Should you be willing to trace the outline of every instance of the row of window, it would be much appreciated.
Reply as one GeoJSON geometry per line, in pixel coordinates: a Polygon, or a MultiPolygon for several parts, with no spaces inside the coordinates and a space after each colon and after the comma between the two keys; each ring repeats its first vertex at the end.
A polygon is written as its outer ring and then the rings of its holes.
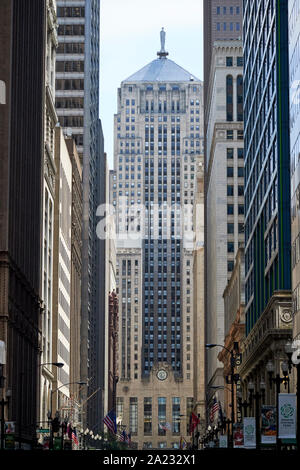
{"type": "Polygon", "coordinates": [[[84,62],[83,60],[80,60],[76,61],[56,61],[56,72],[84,72],[84,62]]]}
{"type": "Polygon", "coordinates": [[[240,31],[240,22],[233,23],[233,22],[228,23],[226,22],[222,22],[224,23],[217,22],[216,25],[216,30],[219,31],[240,31]]]}
{"type": "Polygon", "coordinates": [[[240,7],[238,6],[234,7],[234,6],[227,7],[227,6],[220,7],[222,6],[218,6],[217,5],[216,10],[217,15],[223,14],[224,15],[230,14],[231,15],[235,15],[233,14],[239,15],[240,13],[240,7]]]}
{"type": "Polygon", "coordinates": [[[84,36],[85,34],[85,28],[84,24],[72,24],[68,25],[59,25],[58,30],[58,35],[61,36],[66,36],[64,35],[71,36],[84,36]]]}
{"type": "Polygon", "coordinates": [[[57,50],[57,54],[84,54],[84,46],[85,48],[84,42],[78,43],[70,42],[72,43],[63,42],[59,42],[57,50]]]}
{"type": "Polygon", "coordinates": [[[85,17],[85,7],[57,7],[57,16],[60,17],[85,17]]]}

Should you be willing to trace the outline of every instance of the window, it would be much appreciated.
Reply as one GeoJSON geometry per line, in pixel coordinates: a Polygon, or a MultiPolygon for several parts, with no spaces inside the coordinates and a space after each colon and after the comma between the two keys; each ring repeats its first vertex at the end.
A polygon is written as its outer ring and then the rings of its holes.
{"type": "Polygon", "coordinates": [[[232,204],[228,204],[227,207],[227,215],[233,215],[234,213],[234,205],[232,204]]]}
{"type": "Polygon", "coordinates": [[[244,136],[243,138],[243,130],[238,130],[237,133],[237,139],[239,140],[243,140],[244,136]]]}
{"type": "Polygon", "coordinates": [[[178,397],[173,397],[172,400],[172,430],[173,434],[179,434],[180,432],[180,398],[178,397]]]}
{"type": "Polygon", "coordinates": [[[232,272],[234,268],[234,261],[228,261],[228,272],[232,272]]]}
{"type": "Polygon", "coordinates": [[[217,9],[217,15],[220,15],[220,6],[218,6],[217,9]]]}
{"type": "Polygon", "coordinates": [[[229,121],[233,121],[233,77],[230,75],[229,74],[226,78],[226,120],[229,121]]]}
{"type": "Polygon", "coordinates": [[[243,79],[241,75],[240,74],[237,78],[237,121],[243,121],[243,79]]]}
{"type": "Polygon", "coordinates": [[[227,245],[227,252],[230,253],[234,253],[234,242],[228,242],[227,245]]]}
{"type": "Polygon", "coordinates": [[[244,205],[238,205],[238,215],[244,215],[244,205]]]}
{"type": "Polygon", "coordinates": [[[234,224],[232,223],[228,223],[227,226],[227,233],[229,234],[233,234],[234,232],[234,224]]]}
{"type": "Polygon", "coordinates": [[[129,418],[129,425],[130,431],[132,435],[136,435],[138,430],[138,399],[135,397],[130,397],[130,401],[129,418]]]}
{"type": "Polygon", "coordinates": [[[227,140],[233,140],[233,130],[227,130],[227,140]]]}
{"type": "Polygon", "coordinates": [[[234,189],[233,185],[227,185],[227,196],[233,196],[234,194],[234,189]]]}
{"type": "Polygon", "coordinates": [[[236,25],[236,31],[240,31],[240,23],[237,22],[236,25]]]}
{"type": "Polygon", "coordinates": [[[227,177],[230,178],[234,176],[234,168],[232,167],[227,167],[227,177]]]}
{"type": "Polygon", "coordinates": [[[165,429],[161,429],[163,428],[160,426],[165,426],[166,422],[166,398],[162,397],[159,397],[158,400],[158,434],[161,435],[165,435],[166,433],[165,429]]]}
{"type": "Polygon", "coordinates": [[[226,66],[231,66],[229,67],[233,66],[233,57],[226,57],[226,66]]]}
{"type": "Polygon", "coordinates": [[[239,56],[238,58],[237,56],[237,66],[241,66],[242,68],[243,64],[243,56],[239,56]]]}
{"type": "Polygon", "coordinates": [[[239,223],[238,226],[238,232],[239,234],[244,233],[244,225],[243,223],[239,223]]]}
{"type": "Polygon", "coordinates": [[[152,398],[150,397],[145,397],[144,400],[144,434],[147,435],[152,434],[152,398]]]}
{"type": "Polygon", "coordinates": [[[220,31],[220,23],[217,23],[217,31],[220,31]]]}
{"type": "Polygon", "coordinates": [[[238,196],[243,196],[244,194],[244,186],[238,185],[238,196]]]}
{"type": "Polygon", "coordinates": [[[238,167],[238,177],[244,177],[244,167],[238,167]]]}
{"type": "Polygon", "coordinates": [[[238,159],[243,159],[244,157],[244,149],[242,148],[238,148],[238,159]]]}
{"type": "Polygon", "coordinates": [[[227,159],[233,159],[234,155],[234,149],[232,148],[227,148],[227,159]]]}

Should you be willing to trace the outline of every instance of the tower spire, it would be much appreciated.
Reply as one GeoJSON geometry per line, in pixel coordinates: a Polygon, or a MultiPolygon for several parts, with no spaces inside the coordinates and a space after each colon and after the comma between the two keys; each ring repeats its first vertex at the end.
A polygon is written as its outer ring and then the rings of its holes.
{"type": "Polygon", "coordinates": [[[168,54],[169,53],[165,51],[165,38],[166,34],[163,27],[162,26],[162,31],[161,29],[160,33],[161,49],[157,54],[161,60],[161,58],[166,58],[166,57],[168,54]]]}

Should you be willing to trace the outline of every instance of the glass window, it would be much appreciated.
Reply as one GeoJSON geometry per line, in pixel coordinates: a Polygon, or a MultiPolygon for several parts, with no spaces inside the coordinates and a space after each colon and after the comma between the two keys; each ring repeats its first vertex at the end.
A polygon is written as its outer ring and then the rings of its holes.
{"type": "Polygon", "coordinates": [[[231,272],[233,271],[234,265],[234,261],[228,261],[228,271],[231,272]]]}
{"type": "Polygon", "coordinates": [[[233,196],[234,194],[234,189],[233,185],[227,185],[227,196],[233,196]]]}
{"type": "Polygon", "coordinates": [[[226,78],[226,117],[227,121],[233,121],[233,77],[230,75],[229,74],[226,78]]]}
{"type": "Polygon", "coordinates": [[[159,397],[158,400],[158,434],[160,435],[164,435],[166,434],[166,430],[164,429],[166,424],[166,398],[164,397],[159,397]]]}
{"type": "Polygon", "coordinates": [[[242,148],[238,148],[238,159],[243,159],[244,157],[244,149],[242,148]]]}
{"type": "Polygon", "coordinates": [[[233,66],[233,57],[226,57],[226,66],[233,66]]]}
{"type": "Polygon", "coordinates": [[[232,148],[227,148],[227,159],[233,159],[234,155],[234,149],[232,148]]]}
{"type": "Polygon", "coordinates": [[[234,205],[232,204],[228,204],[227,207],[227,214],[229,215],[233,215],[234,213],[234,205]]]}
{"type": "Polygon", "coordinates": [[[138,401],[137,397],[130,397],[130,401],[129,418],[129,428],[132,435],[136,435],[138,430],[138,401]]]}
{"type": "Polygon", "coordinates": [[[234,176],[234,168],[232,167],[227,167],[227,177],[229,178],[234,176]]]}
{"type": "Polygon", "coordinates": [[[240,74],[237,78],[237,121],[243,121],[243,78],[240,74]]]}
{"type": "Polygon", "coordinates": [[[144,434],[147,435],[152,434],[152,398],[150,397],[145,397],[144,400],[144,434]]]}
{"type": "Polygon", "coordinates": [[[230,253],[234,253],[234,242],[228,242],[227,245],[227,252],[230,253]]]}
{"type": "Polygon", "coordinates": [[[233,234],[234,232],[234,224],[232,223],[228,223],[227,226],[227,233],[229,234],[233,234]]]}
{"type": "Polygon", "coordinates": [[[177,434],[180,433],[180,398],[178,397],[173,397],[172,400],[172,432],[177,434]]]}

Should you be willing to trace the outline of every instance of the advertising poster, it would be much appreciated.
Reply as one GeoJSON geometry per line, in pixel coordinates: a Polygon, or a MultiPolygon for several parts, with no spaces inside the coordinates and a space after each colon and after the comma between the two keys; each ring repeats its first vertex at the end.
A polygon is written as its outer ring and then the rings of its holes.
{"type": "Polygon", "coordinates": [[[235,423],[233,427],[233,438],[234,448],[243,448],[244,446],[243,426],[243,423],[235,423]]]}
{"type": "Polygon", "coordinates": [[[244,420],[244,447],[247,448],[256,448],[256,425],[255,418],[253,417],[245,417],[244,420]]]}
{"type": "Polygon", "coordinates": [[[276,407],[274,406],[268,405],[264,405],[263,404],[261,414],[262,412],[262,416],[261,439],[261,443],[264,444],[276,444],[276,407]]]}
{"type": "Polygon", "coordinates": [[[296,439],[296,393],[280,393],[279,396],[279,439],[296,439]]]}

